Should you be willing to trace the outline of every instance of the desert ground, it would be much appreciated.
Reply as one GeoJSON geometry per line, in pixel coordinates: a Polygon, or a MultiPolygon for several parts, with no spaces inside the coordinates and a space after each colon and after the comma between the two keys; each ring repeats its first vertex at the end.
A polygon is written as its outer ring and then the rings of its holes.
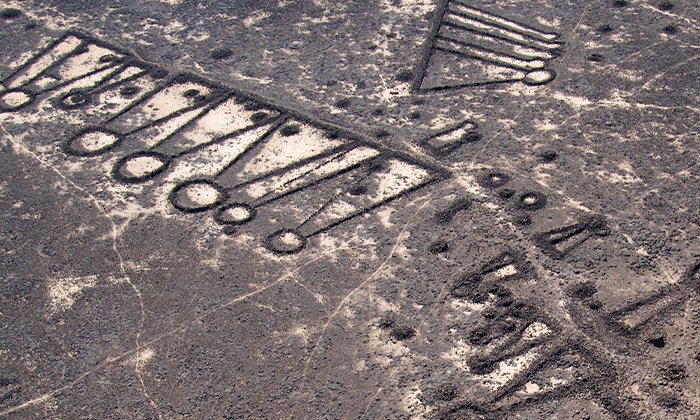
{"type": "Polygon", "coordinates": [[[324,0],[169,1],[103,0],[90,1],[4,0],[0,12],[0,418],[237,419],[695,419],[700,417],[700,4],[690,0],[382,0],[363,2],[324,0]]]}

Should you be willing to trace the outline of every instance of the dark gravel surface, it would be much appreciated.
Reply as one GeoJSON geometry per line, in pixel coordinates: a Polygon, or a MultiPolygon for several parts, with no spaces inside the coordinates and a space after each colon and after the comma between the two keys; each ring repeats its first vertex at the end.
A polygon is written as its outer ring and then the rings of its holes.
{"type": "Polygon", "coordinates": [[[23,1],[0,3],[0,413],[2,418],[485,418],[694,419],[700,417],[700,246],[699,242],[700,5],[692,1],[597,0],[588,2],[463,0],[304,1],[23,1]]]}

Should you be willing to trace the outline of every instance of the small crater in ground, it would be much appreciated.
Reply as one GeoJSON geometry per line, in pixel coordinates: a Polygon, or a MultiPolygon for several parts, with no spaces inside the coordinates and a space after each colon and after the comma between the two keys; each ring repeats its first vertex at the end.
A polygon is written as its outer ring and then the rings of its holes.
{"type": "Polygon", "coordinates": [[[597,288],[593,283],[589,282],[585,282],[574,286],[571,291],[571,297],[582,300],[590,298],[594,296],[597,292],[597,288]]]}
{"type": "Polygon", "coordinates": [[[135,86],[124,86],[120,91],[121,96],[126,98],[130,98],[136,95],[140,90],[141,89],[135,86]]]}
{"type": "Polygon", "coordinates": [[[665,342],[665,338],[662,336],[657,336],[649,339],[648,342],[652,345],[657,348],[664,348],[666,343],[665,342]]]}
{"type": "MultiPolygon", "coordinates": [[[[546,150],[539,154],[540,161],[546,163],[550,163],[555,161],[559,155],[553,150],[546,150]]],[[[601,54],[591,54],[591,57],[596,56],[600,57],[601,61],[603,59],[603,55],[601,54]]]]}
{"type": "Polygon", "coordinates": [[[251,115],[251,120],[255,122],[258,122],[266,118],[268,114],[266,112],[262,111],[258,111],[251,115]]]}
{"type": "Polygon", "coordinates": [[[602,303],[600,300],[596,299],[592,299],[588,301],[588,307],[592,310],[598,310],[602,308],[602,303]]]}
{"type": "Polygon", "coordinates": [[[191,98],[198,96],[200,93],[201,92],[197,89],[188,89],[190,90],[186,90],[183,94],[184,97],[191,98]]]}
{"type": "Polygon", "coordinates": [[[429,252],[432,254],[438,254],[443,253],[449,250],[449,245],[444,241],[437,241],[432,243],[429,247],[429,252]]]}
{"type": "Polygon", "coordinates": [[[546,197],[544,194],[537,192],[526,192],[520,196],[519,200],[519,204],[520,208],[527,210],[537,210],[545,207],[547,202],[546,197]]]}
{"type": "Polygon", "coordinates": [[[668,34],[673,34],[677,33],[678,29],[677,26],[673,25],[666,25],[663,29],[664,32],[668,34]]]}
{"type": "Polygon", "coordinates": [[[347,97],[336,102],[335,105],[336,108],[344,109],[348,108],[351,104],[350,98],[349,100],[347,97]]]}
{"type": "Polygon", "coordinates": [[[407,340],[415,336],[415,329],[409,325],[403,324],[395,325],[391,330],[391,336],[395,339],[400,341],[407,340]]]}
{"type": "Polygon", "coordinates": [[[377,139],[380,139],[388,137],[390,134],[388,131],[384,130],[379,130],[375,132],[374,135],[377,139]]]}
{"type": "Polygon", "coordinates": [[[280,133],[284,136],[291,136],[299,133],[301,128],[297,125],[293,124],[289,124],[281,128],[280,133]]]}
{"type": "Polygon", "coordinates": [[[358,185],[351,187],[348,192],[350,195],[357,196],[363,195],[367,193],[368,191],[367,187],[364,185],[358,185]]]}
{"type": "Polygon", "coordinates": [[[404,82],[409,82],[413,79],[413,75],[412,71],[408,70],[404,70],[396,74],[395,78],[397,81],[404,82]]]}
{"type": "Polygon", "coordinates": [[[0,10],[0,18],[10,20],[8,19],[13,19],[18,17],[22,15],[22,13],[19,9],[11,8],[8,8],[0,10]]]}
{"type": "Polygon", "coordinates": [[[498,196],[503,199],[509,199],[515,195],[516,191],[512,189],[506,188],[505,188],[498,191],[498,196]]]}
{"type": "Polygon", "coordinates": [[[493,189],[501,187],[507,184],[510,180],[510,176],[504,173],[498,172],[490,172],[484,176],[481,180],[482,185],[488,188],[492,188],[493,189]]]}
{"type": "Polygon", "coordinates": [[[220,49],[214,50],[211,55],[212,58],[216,60],[223,60],[228,58],[232,56],[233,55],[233,51],[227,48],[222,48],[220,49]]]}

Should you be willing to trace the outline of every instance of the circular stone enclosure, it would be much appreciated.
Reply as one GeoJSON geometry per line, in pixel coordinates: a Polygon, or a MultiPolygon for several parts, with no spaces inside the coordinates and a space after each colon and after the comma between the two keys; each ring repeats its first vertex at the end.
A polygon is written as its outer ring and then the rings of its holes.
{"type": "Polygon", "coordinates": [[[159,153],[153,152],[140,152],[125,157],[119,160],[115,165],[113,171],[114,177],[120,181],[127,183],[138,183],[146,181],[162,173],[169,165],[170,161],[168,157],[159,153]]]}
{"type": "Polygon", "coordinates": [[[225,225],[241,225],[246,223],[253,219],[255,215],[255,209],[247,204],[241,203],[234,203],[221,207],[215,214],[214,218],[217,223],[225,225]]]}
{"type": "Polygon", "coordinates": [[[265,242],[265,246],[271,251],[278,254],[293,254],[302,250],[306,244],[306,238],[304,237],[296,231],[291,229],[284,229],[273,233],[266,238],[265,242]]]}
{"type": "Polygon", "coordinates": [[[34,96],[30,93],[17,89],[9,90],[1,94],[0,95],[0,112],[11,112],[16,111],[30,104],[34,100],[34,96]]]}
{"type": "Polygon", "coordinates": [[[80,132],[70,139],[65,145],[64,150],[69,154],[77,156],[95,156],[106,152],[117,146],[121,142],[122,138],[119,134],[111,131],[98,128],[90,128],[80,132]]]}
{"type": "Polygon", "coordinates": [[[202,212],[217,206],[225,200],[227,196],[225,190],[216,184],[208,180],[192,180],[179,185],[171,192],[170,197],[171,204],[176,208],[181,211],[189,213],[202,212]]]}

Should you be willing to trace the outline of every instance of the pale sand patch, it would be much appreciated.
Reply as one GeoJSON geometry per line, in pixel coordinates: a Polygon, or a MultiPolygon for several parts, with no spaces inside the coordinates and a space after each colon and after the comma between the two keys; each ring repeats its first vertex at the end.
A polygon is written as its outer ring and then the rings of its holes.
{"type": "Polygon", "coordinates": [[[279,239],[281,243],[291,248],[296,248],[300,246],[301,246],[303,240],[299,236],[294,234],[290,232],[283,233],[285,234],[280,235],[279,239]]]}
{"type": "Polygon", "coordinates": [[[537,348],[532,349],[525,353],[500,362],[497,369],[487,374],[481,375],[476,375],[471,373],[466,361],[482,349],[466,344],[461,338],[454,346],[447,351],[443,352],[440,357],[451,362],[455,368],[465,373],[469,379],[485,387],[492,389],[497,389],[505,384],[527,368],[538,356],[537,348]]]}
{"type": "Polygon", "coordinates": [[[233,177],[237,180],[242,181],[271,171],[277,168],[312,157],[318,154],[343,144],[341,140],[328,138],[323,130],[316,128],[304,123],[293,121],[289,121],[285,126],[275,132],[267,139],[253,159],[246,163],[244,167],[233,177]],[[284,136],[285,127],[298,126],[298,133],[284,136]]]}
{"type": "Polygon", "coordinates": [[[88,72],[111,66],[114,60],[123,58],[123,55],[116,53],[112,50],[92,44],[89,44],[86,51],[80,54],[72,55],[59,66],[58,71],[61,80],[71,80],[84,75],[88,72]]]}
{"type": "Polygon", "coordinates": [[[536,393],[540,391],[540,386],[535,383],[529,382],[524,385],[524,392],[527,394],[532,394],[536,393]]]}
{"type": "Polygon", "coordinates": [[[407,413],[411,413],[411,419],[427,419],[434,410],[434,407],[424,404],[421,399],[422,391],[418,388],[413,388],[405,394],[401,400],[403,411],[407,413]]]}
{"type": "Polygon", "coordinates": [[[180,189],[177,195],[178,198],[184,207],[194,209],[203,208],[211,205],[217,201],[220,197],[219,191],[210,184],[200,182],[189,184],[181,189],[180,189]]]}
{"type": "Polygon", "coordinates": [[[128,364],[135,366],[142,366],[146,363],[153,359],[155,352],[150,348],[144,348],[128,360],[128,364]]]}
{"type": "Polygon", "coordinates": [[[559,129],[560,125],[551,121],[552,120],[546,119],[548,120],[535,120],[533,125],[540,131],[545,131],[543,132],[552,131],[559,129]]]}
{"type": "Polygon", "coordinates": [[[67,56],[76,48],[80,45],[81,40],[75,37],[67,37],[64,41],[56,45],[34,63],[24,70],[16,77],[12,80],[8,87],[11,89],[16,88],[36,77],[45,69],[49,67],[54,63],[67,56]]]}
{"type": "Polygon", "coordinates": [[[481,379],[485,381],[485,385],[490,388],[496,389],[504,385],[518,374],[523,371],[537,358],[538,354],[536,350],[532,349],[526,353],[506,360],[499,363],[498,367],[495,371],[485,375],[474,375],[474,379],[481,379]]]}
{"type": "Polygon", "coordinates": [[[441,353],[440,357],[445,360],[450,361],[455,368],[460,371],[465,372],[469,371],[469,368],[466,362],[475,352],[474,348],[466,343],[460,338],[454,346],[445,352],[441,353]]]}
{"type": "Polygon", "coordinates": [[[528,35],[532,37],[550,40],[554,40],[558,38],[557,34],[547,32],[532,28],[501,17],[492,13],[473,8],[457,3],[451,6],[469,15],[475,16],[483,22],[494,23],[506,28],[514,32],[526,33],[528,35]]]}
{"type": "Polygon", "coordinates": [[[482,12],[465,5],[455,4],[454,9],[463,14],[449,14],[449,18],[466,26],[471,27],[483,32],[496,34],[511,40],[546,49],[555,49],[559,47],[559,43],[553,42],[557,37],[556,34],[543,32],[526,28],[516,23],[499,17],[495,15],[488,14],[489,17],[484,19],[485,14],[482,12]],[[520,32],[528,32],[526,35],[520,32]]]}
{"type": "Polygon", "coordinates": [[[221,170],[227,164],[241,155],[244,151],[271,127],[267,125],[247,132],[239,136],[232,137],[220,142],[202,148],[194,153],[190,153],[178,159],[173,163],[172,168],[165,180],[167,183],[174,184],[189,179],[213,176],[221,170]]]}
{"type": "Polygon", "coordinates": [[[56,278],[47,280],[47,296],[49,301],[47,317],[50,317],[58,313],[69,310],[80,296],[84,290],[97,287],[99,282],[105,282],[112,285],[117,284],[125,279],[117,278],[111,275],[101,277],[97,275],[89,275],[91,276],[56,278]]]}
{"type": "Polygon", "coordinates": [[[96,152],[107,148],[118,142],[119,138],[115,135],[111,133],[99,131],[92,131],[84,134],[77,138],[73,143],[76,146],[88,152],[96,152]]]}
{"type": "Polygon", "coordinates": [[[556,92],[552,95],[552,98],[562,101],[566,103],[574,109],[579,110],[582,108],[589,107],[593,104],[593,102],[585,98],[571,95],[567,95],[561,92],[556,92]]]}
{"type": "Polygon", "coordinates": [[[466,314],[483,311],[488,305],[485,303],[480,304],[471,302],[465,299],[453,299],[450,304],[451,308],[457,310],[466,314]]]}
{"type": "Polygon", "coordinates": [[[334,154],[325,158],[317,159],[299,167],[275,176],[270,177],[250,184],[246,187],[245,191],[248,196],[255,199],[260,198],[273,192],[273,196],[298,188],[305,184],[322,179],[323,177],[332,175],[368,159],[378,156],[380,152],[375,149],[366,147],[358,147],[347,152],[334,154]]]}
{"type": "Polygon", "coordinates": [[[310,332],[308,326],[299,324],[295,326],[289,330],[289,335],[299,339],[303,344],[305,348],[310,342],[310,332]]]}
{"type": "Polygon", "coordinates": [[[200,117],[191,125],[178,134],[178,146],[183,147],[192,147],[209,142],[219,137],[253,125],[252,118],[254,114],[258,113],[267,117],[273,117],[279,114],[274,111],[266,109],[254,110],[246,110],[244,104],[240,102],[237,98],[233,97],[220,104],[215,107],[200,117]]]}
{"type": "Polygon", "coordinates": [[[620,173],[612,172],[604,170],[600,170],[596,172],[597,177],[604,181],[609,182],[615,184],[619,183],[628,184],[632,184],[641,183],[642,181],[636,174],[633,168],[629,162],[624,161],[617,164],[618,168],[623,172],[620,173]]]}
{"type": "Polygon", "coordinates": [[[220,214],[222,219],[228,222],[240,223],[250,219],[252,217],[252,213],[250,209],[246,207],[240,206],[233,206],[228,208],[220,214]]]}
{"type": "Polygon", "coordinates": [[[544,83],[549,81],[553,79],[554,75],[552,72],[544,70],[537,71],[532,71],[528,73],[523,80],[524,81],[530,83],[544,83]]]}
{"type": "Polygon", "coordinates": [[[19,91],[11,91],[4,94],[0,95],[0,100],[5,107],[12,108],[17,108],[27,103],[32,99],[29,95],[23,92],[19,91]]]}
{"type": "Polygon", "coordinates": [[[540,322],[533,322],[527,327],[523,333],[523,340],[528,341],[534,340],[547,334],[551,333],[551,329],[545,324],[540,322]]]}
{"type": "MultiPolygon", "coordinates": [[[[546,383],[527,382],[520,390],[516,391],[516,395],[528,395],[539,394],[552,391],[559,387],[568,383],[568,380],[555,377],[550,377],[546,383]]],[[[571,368],[562,369],[569,374],[571,374],[571,368]]]]}
{"type": "Polygon", "coordinates": [[[514,264],[510,264],[508,265],[503,267],[489,274],[499,279],[517,274],[518,272],[514,264]]]}
{"type": "Polygon", "coordinates": [[[212,90],[208,87],[197,83],[189,82],[184,82],[167,86],[157,92],[157,93],[140,105],[132,112],[125,114],[127,116],[138,116],[138,121],[128,121],[129,126],[140,125],[147,121],[153,121],[167,116],[193,105],[198,97],[210,95],[212,90]]]}
{"type": "Polygon", "coordinates": [[[483,189],[479,184],[474,176],[466,173],[459,173],[454,176],[454,182],[458,188],[462,189],[464,192],[479,198],[488,198],[483,189]]]}
{"type": "Polygon", "coordinates": [[[248,28],[252,28],[258,25],[271,16],[271,12],[262,10],[257,10],[246,17],[243,21],[244,26],[248,28]]]}
{"type": "MultiPolygon", "coordinates": [[[[545,26],[553,28],[559,28],[561,25],[561,19],[557,17],[552,17],[551,19],[547,19],[543,17],[537,16],[539,17],[536,17],[537,22],[542,25],[545,26]]],[[[582,29],[586,25],[581,25],[582,29]]]]}
{"type": "Polygon", "coordinates": [[[446,133],[431,137],[428,141],[430,145],[436,148],[447,146],[460,141],[463,137],[476,128],[476,124],[467,121],[464,125],[454,130],[446,132],[446,133]]]}
{"type": "Polygon", "coordinates": [[[369,345],[373,352],[373,358],[374,362],[384,367],[389,366],[395,360],[409,354],[410,353],[410,349],[397,340],[388,340],[386,336],[386,332],[376,327],[370,329],[369,336],[369,345]]]}
{"type": "Polygon", "coordinates": [[[375,175],[372,179],[376,181],[376,188],[372,195],[368,195],[363,198],[361,204],[356,204],[356,198],[346,196],[342,196],[335,200],[329,205],[310,222],[320,226],[336,220],[351,216],[361,210],[360,205],[375,203],[395,196],[413,187],[421,184],[427,180],[430,176],[428,172],[422,168],[403,161],[393,159],[389,161],[388,170],[375,175]]]}
{"type": "Polygon", "coordinates": [[[383,227],[388,229],[393,227],[396,225],[390,221],[393,214],[394,214],[395,210],[393,207],[389,206],[379,210],[375,212],[376,215],[383,227]]]}
{"type": "Polygon", "coordinates": [[[125,175],[136,178],[144,177],[160,169],[165,164],[159,159],[152,156],[136,156],[136,157],[129,159],[125,164],[122,170],[125,175]]]}

